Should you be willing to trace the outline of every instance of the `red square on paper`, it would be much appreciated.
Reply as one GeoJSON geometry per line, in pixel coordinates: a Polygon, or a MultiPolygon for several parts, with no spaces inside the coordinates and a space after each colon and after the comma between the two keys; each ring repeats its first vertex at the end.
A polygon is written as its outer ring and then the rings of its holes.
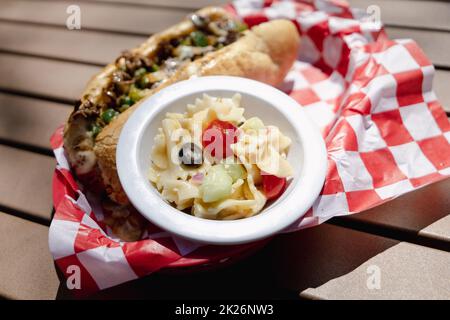
{"type": "Polygon", "coordinates": [[[393,74],[397,82],[397,100],[400,107],[410,105],[416,104],[424,102],[422,91],[423,77],[423,73],[421,69],[409,71],[393,74]]]}
{"type": "Polygon", "coordinates": [[[431,65],[431,63],[424,53],[417,44],[413,42],[409,42],[409,43],[404,44],[404,46],[409,52],[416,62],[422,67],[431,65]]]}
{"type": "Polygon", "coordinates": [[[327,147],[328,153],[333,151],[342,149],[346,151],[358,151],[358,146],[356,134],[354,130],[345,118],[341,118],[335,125],[335,127],[333,131],[332,136],[328,137],[327,147]]]}
{"type": "Polygon", "coordinates": [[[291,91],[290,96],[302,105],[304,106],[320,101],[320,99],[311,88],[305,88],[307,89],[302,89],[291,91]]]}
{"type": "Polygon", "coordinates": [[[371,118],[377,126],[379,130],[380,134],[385,141],[388,146],[394,146],[414,141],[408,131],[404,126],[399,110],[391,110],[380,113],[372,114],[371,118]]]}
{"type": "Polygon", "coordinates": [[[403,180],[407,178],[401,171],[398,167],[392,154],[390,150],[386,148],[370,152],[361,152],[360,156],[369,173],[371,174],[373,181],[374,188],[378,188],[403,180]]]}
{"type": "Polygon", "coordinates": [[[346,192],[346,195],[348,203],[349,211],[353,213],[359,212],[365,210],[374,206],[382,202],[383,201],[378,195],[375,190],[365,190],[361,191],[346,192]]]}
{"type": "Polygon", "coordinates": [[[410,178],[410,181],[414,188],[416,188],[432,183],[444,178],[444,176],[436,172],[421,177],[415,178],[410,178]]]}
{"type": "Polygon", "coordinates": [[[322,192],[322,194],[328,195],[337,193],[344,192],[344,190],[342,182],[336,167],[336,163],[332,160],[328,158],[328,166],[327,173],[324,186],[322,192]]]}
{"type": "Polygon", "coordinates": [[[336,97],[338,98],[329,99],[324,101],[329,105],[332,106],[332,109],[334,113],[337,113],[340,108],[340,101],[341,101],[340,97],[336,97]]]}
{"type": "Polygon", "coordinates": [[[171,238],[167,237],[168,238],[161,238],[153,240],[151,239],[147,239],[139,241],[125,243],[122,248],[126,258],[130,266],[137,275],[141,277],[158,270],[179,259],[180,255],[176,251],[176,246],[171,238]]]}
{"type": "Polygon", "coordinates": [[[365,46],[363,48],[366,52],[371,53],[376,53],[385,51],[391,47],[398,44],[394,41],[390,40],[385,40],[387,41],[378,41],[365,46]]]}
{"type": "Polygon", "coordinates": [[[379,76],[390,74],[383,65],[378,63],[374,57],[369,57],[369,59],[363,64],[355,69],[354,73],[353,78],[352,84],[359,87],[366,87],[371,80],[379,76]]]}
{"type": "Polygon", "coordinates": [[[319,69],[314,67],[309,67],[300,71],[308,83],[313,84],[326,80],[329,76],[319,69]]]}
{"type": "Polygon", "coordinates": [[[445,132],[450,131],[450,123],[448,119],[446,114],[438,101],[434,101],[427,104],[435,120],[442,132],[445,132]]]}
{"type": "Polygon", "coordinates": [[[246,24],[250,27],[269,21],[269,20],[266,16],[259,14],[254,14],[246,16],[244,19],[243,19],[246,24]]]}
{"type": "Polygon", "coordinates": [[[103,246],[106,246],[111,248],[120,246],[120,244],[103,235],[101,231],[98,229],[93,228],[82,223],[79,228],[74,244],[75,252],[77,253],[103,246]]]}
{"type": "Polygon", "coordinates": [[[319,51],[322,52],[323,50],[323,44],[324,40],[330,33],[328,23],[328,21],[326,20],[312,26],[307,30],[307,34],[313,42],[319,51]]]}
{"type": "Polygon", "coordinates": [[[314,62],[314,66],[321,70],[324,73],[328,75],[330,75],[333,73],[334,69],[327,63],[323,57],[320,58],[320,59],[314,62]]]}
{"type": "Polygon", "coordinates": [[[430,138],[421,141],[417,141],[422,151],[425,155],[432,163],[436,168],[436,169],[441,170],[450,167],[450,145],[446,138],[442,135],[430,138]]]}
{"type": "MultiPolygon", "coordinates": [[[[337,63],[336,71],[337,71],[344,77],[345,77],[348,71],[348,68],[350,60],[350,50],[349,46],[344,44],[342,47],[341,54],[341,58],[338,64],[337,63]]],[[[358,29],[359,29],[359,25],[358,27],[354,27],[358,29]]]]}
{"type": "Polygon", "coordinates": [[[53,219],[58,220],[63,220],[75,222],[81,222],[85,214],[86,213],[71,201],[68,198],[64,197],[59,204],[58,208],[55,212],[53,219]]]}
{"type": "Polygon", "coordinates": [[[343,108],[342,114],[345,115],[359,114],[364,115],[368,115],[370,114],[371,106],[371,102],[368,96],[362,92],[358,92],[348,96],[344,102],[345,104],[343,108]]]}

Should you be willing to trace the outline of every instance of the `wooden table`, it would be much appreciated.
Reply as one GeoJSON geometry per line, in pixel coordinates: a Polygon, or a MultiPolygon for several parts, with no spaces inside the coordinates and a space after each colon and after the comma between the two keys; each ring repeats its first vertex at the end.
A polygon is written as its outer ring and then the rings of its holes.
{"type": "MultiPolygon", "coordinates": [[[[0,297],[12,299],[63,299],[71,296],[60,282],[48,249],[48,228],[52,216],[51,179],[55,164],[49,144],[49,138],[54,129],[66,119],[87,80],[105,64],[113,60],[123,49],[132,47],[143,41],[147,35],[174,24],[191,11],[207,4],[224,2],[220,0],[131,0],[76,1],[82,12],[82,30],[70,31],[65,28],[66,8],[75,1],[45,1],[5,0],[0,3],[0,132],[0,297]]],[[[94,298],[191,298],[196,297],[325,299],[332,298],[450,298],[450,179],[413,192],[372,210],[343,219],[334,219],[318,227],[293,234],[279,236],[260,252],[233,266],[216,271],[185,276],[158,274],[98,293],[94,298]],[[375,267],[381,274],[380,289],[368,290],[367,282],[375,267]]],[[[388,34],[393,38],[409,37],[416,40],[436,65],[435,91],[444,105],[450,108],[450,3],[437,1],[375,0],[352,0],[352,5],[364,7],[374,3],[380,6],[382,20],[386,23],[388,34]]]]}

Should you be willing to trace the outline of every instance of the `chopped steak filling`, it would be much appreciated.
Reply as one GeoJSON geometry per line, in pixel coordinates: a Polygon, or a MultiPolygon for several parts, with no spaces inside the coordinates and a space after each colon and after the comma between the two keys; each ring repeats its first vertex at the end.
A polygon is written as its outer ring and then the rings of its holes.
{"type": "MultiPolygon", "coordinates": [[[[188,34],[160,43],[156,53],[150,57],[130,52],[124,52],[115,62],[117,70],[112,73],[109,86],[103,90],[101,97],[98,102],[98,113],[89,115],[89,128],[90,134],[94,139],[101,130],[117,116],[145,96],[151,89],[155,88],[183,65],[199,58],[210,52],[217,50],[236,41],[241,36],[243,31],[247,28],[245,24],[226,18],[212,21],[205,17],[195,14],[190,17],[194,25],[194,30],[188,34]]],[[[93,104],[88,98],[82,104],[93,104]]],[[[76,107],[89,107],[79,105],[76,107]]]]}

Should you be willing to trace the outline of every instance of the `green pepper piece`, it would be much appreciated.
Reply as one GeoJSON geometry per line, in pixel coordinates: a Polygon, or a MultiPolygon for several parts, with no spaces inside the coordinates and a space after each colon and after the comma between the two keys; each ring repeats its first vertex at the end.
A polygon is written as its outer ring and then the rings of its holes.
{"type": "Polygon", "coordinates": [[[92,135],[94,138],[100,133],[101,129],[101,127],[95,123],[93,124],[92,124],[91,128],[90,132],[91,130],[92,135]]]}
{"type": "Polygon", "coordinates": [[[126,105],[131,106],[133,104],[133,100],[128,96],[124,95],[120,97],[119,101],[119,105],[121,106],[126,105]]]}
{"type": "Polygon", "coordinates": [[[190,37],[187,37],[180,42],[181,45],[190,46],[192,45],[192,42],[190,37]]]}
{"type": "Polygon", "coordinates": [[[151,67],[151,72],[155,72],[159,70],[159,66],[157,64],[153,64],[151,67]]]}
{"type": "Polygon", "coordinates": [[[130,98],[135,102],[139,101],[141,99],[145,96],[146,92],[146,90],[141,90],[137,88],[133,85],[130,90],[129,95],[130,98]]]}
{"type": "Polygon", "coordinates": [[[108,124],[109,123],[119,114],[116,110],[110,108],[110,109],[105,110],[101,115],[102,120],[106,123],[108,124]]]}
{"type": "Polygon", "coordinates": [[[134,75],[137,79],[138,78],[144,75],[147,71],[145,68],[141,68],[137,69],[134,73],[134,75]]]}
{"type": "Polygon", "coordinates": [[[149,78],[146,76],[144,76],[140,78],[138,82],[138,87],[142,89],[148,88],[147,87],[149,83],[150,83],[149,78]]]}
{"type": "Polygon", "coordinates": [[[236,29],[238,32],[242,32],[248,29],[248,25],[247,24],[243,22],[237,21],[236,24],[236,29]]]}
{"type": "Polygon", "coordinates": [[[208,41],[207,38],[203,32],[199,31],[193,31],[190,35],[193,41],[195,46],[204,47],[208,45],[208,41]]]}

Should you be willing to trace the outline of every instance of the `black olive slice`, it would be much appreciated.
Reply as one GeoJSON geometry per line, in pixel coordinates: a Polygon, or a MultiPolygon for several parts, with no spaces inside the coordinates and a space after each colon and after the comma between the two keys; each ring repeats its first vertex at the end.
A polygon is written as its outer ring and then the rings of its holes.
{"type": "Polygon", "coordinates": [[[203,162],[203,157],[202,150],[199,146],[194,143],[190,142],[192,143],[185,143],[179,151],[178,156],[182,164],[189,167],[199,167],[203,162]]]}

